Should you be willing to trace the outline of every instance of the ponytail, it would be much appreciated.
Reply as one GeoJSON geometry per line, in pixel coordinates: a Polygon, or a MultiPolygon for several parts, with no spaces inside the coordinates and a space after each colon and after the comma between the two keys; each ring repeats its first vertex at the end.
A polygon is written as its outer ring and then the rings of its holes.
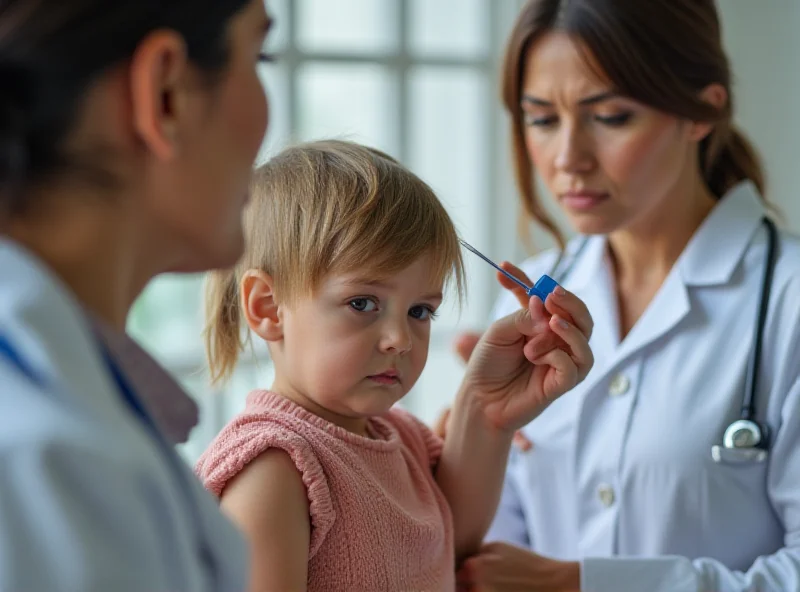
{"type": "Polygon", "coordinates": [[[702,143],[700,153],[703,176],[709,188],[716,197],[720,198],[737,183],[748,179],[754,183],[765,202],[765,175],[762,165],[755,149],[745,135],[734,126],[720,122],[710,136],[702,143]]]}
{"type": "Polygon", "coordinates": [[[235,366],[243,346],[241,338],[241,320],[237,274],[232,270],[210,272],[206,286],[206,324],[204,332],[206,351],[212,385],[229,377],[235,366]]]}

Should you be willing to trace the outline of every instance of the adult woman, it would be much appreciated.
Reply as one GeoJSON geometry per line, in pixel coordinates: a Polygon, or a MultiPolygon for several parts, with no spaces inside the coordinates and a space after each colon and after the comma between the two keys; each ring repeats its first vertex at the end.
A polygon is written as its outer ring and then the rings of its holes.
{"type": "Polygon", "coordinates": [[[74,2],[17,0],[4,2],[0,14],[0,248],[0,465],[0,590],[243,590],[247,580],[246,550],[240,535],[220,513],[166,441],[186,435],[189,425],[171,426],[172,411],[193,410],[182,392],[155,363],[123,336],[125,319],[135,297],[154,275],[169,270],[187,271],[234,264],[242,248],[241,216],[252,165],[266,126],[266,103],[256,69],[269,23],[262,0],[187,2],[78,0],[74,2]],[[139,396],[159,396],[164,408],[140,401],[139,396]]]}
{"type": "MultiPolygon", "coordinates": [[[[191,426],[171,424],[187,397],[158,366],[123,335],[125,319],[134,299],[152,277],[166,271],[194,271],[234,265],[243,248],[241,220],[253,163],[266,126],[267,109],[256,68],[269,24],[262,0],[115,0],[7,0],[0,12],[0,317],[0,590],[184,590],[243,591],[247,578],[244,543],[168,444],[168,437],[181,438],[191,426]]],[[[529,313],[516,314],[495,325],[495,335],[485,340],[464,391],[474,395],[498,390],[525,396],[535,411],[536,394],[559,395],[584,376],[592,362],[585,335],[572,325],[566,328],[582,362],[558,350],[548,353],[553,365],[528,363],[537,346],[528,337],[550,334],[532,325],[548,321],[540,304],[529,313]]],[[[568,294],[562,301],[571,317],[589,318],[584,306],[568,294]]]]}
{"type": "MultiPolygon", "coordinates": [[[[597,361],[586,381],[522,430],[531,447],[510,459],[501,506],[488,539],[496,540],[463,566],[462,581],[479,589],[562,590],[563,575],[580,572],[583,591],[799,590],[800,581],[800,242],[781,232],[772,279],[764,278],[768,237],[762,175],[752,149],[732,124],[731,76],[721,43],[718,17],[712,0],[532,0],[525,6],[510,37],[504,69],[503,98],[511,117],[517,179],[528,214],[551,232],[558,233],[534,192],[535,168],[580,236],[569,244],[561,262],[553,251],[524,262],[521,272],[534,279],[543,273],[553,274],[588,305],[596,324],[591,343],[597,361]],[[756,315],[764,280],[771,286],[759,366],[755,415],[772,433],[759,446],[732,452],[721,447],[726,427],[740,416],[757,325],[756,315]]],[[[497,315],[519,306],[509,292],[498,301],[497,315]]],[[[468,355],[474,336],[465,335],[457,346],[468,355]]]]}

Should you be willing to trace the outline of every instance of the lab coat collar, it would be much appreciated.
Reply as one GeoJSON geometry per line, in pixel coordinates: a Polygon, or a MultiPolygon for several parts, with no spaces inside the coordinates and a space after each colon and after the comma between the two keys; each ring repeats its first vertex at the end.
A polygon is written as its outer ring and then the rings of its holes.
{"type": "MultiPolygon", "coordinates": [[[[97,392],[113,392],[107,381],[91,380],[92,375],[103,376],[102,361],[96,346],[98,340],[103,344],[166,438],[173,443],[184,442],[197,421],[197,406],[170,375],[129,337],[94,319],[81,309],[69,290],[35,255],[16,243],[0,237],[0,269],[4,270],[0,278],[0,327],[33,365],[47,374],[57,375],[65,380],[88,386],[93,392],[75,392],[76,396],[87,397],[97,392]]],[[[98,401],[86,401],[89,406],[103,404],[98,401]]]]}
{"type": "Polygon", "coordinates": [[[95,332],[130,383],[132,388],[144,403],[148,411],[169,442],[176,444],[186,442],[192,430],[198,422],[198,409],[196,404],[183,390],[176,380],[133,340],[126,333],[121,333],[96,320],[93,324],[95,332]]]}
{"type": "Polygon", "coordinates": [[[606,245],[606,239],[604,235],[592,235],[590,236],[580,236],[574,239],[568,244],[566,253],[559,267],[559,275],[563,275],[565,269],[569,269],[567,277],[555,278],[560,281],[568,279],[570,291],[577,293],[582,291],[595,282],[599,280],[608,261],[606,245]]]}
{"type": "Polygon", "coordinates": [[[689,286],[719,285],[728,282],[742,258],[765,212],[765,208],[754,185],[750,182],[743,182],[731,189],[721,200],[697,230],[652,302],[624,340],[620,341],[617,315],[618,307],[615,299],[611,266],[607,253],[605,236],[590,237],[583,253],[574,267],[570,288],[587,301],[614,313],[598,316],[591,342],[593,350],[602,352],[604,372],[592,372],[586,381],[591,383],[601,379],[629,356],[654,342],[678,325],[691,309],[689,286]]]}
{"type": "Polygon", "coordinates": [[[766,212],[766,208],[754,184],[749,181],[744,181],[732,188],[720,201],[707,217],[695,233],[677,262],[682,278],[687,286],[711,286],[724,284],[729,281],[747,249],[766,212]]]}

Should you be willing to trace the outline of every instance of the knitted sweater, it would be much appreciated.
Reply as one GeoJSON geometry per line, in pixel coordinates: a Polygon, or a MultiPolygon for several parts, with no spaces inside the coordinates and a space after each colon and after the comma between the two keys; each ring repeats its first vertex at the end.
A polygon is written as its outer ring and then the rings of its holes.
{"type": "Polygon", "coordinates": [[[269,448],[279,448],[287,452],[302,475],[309,501],[311,530],[309,554],[308,592],[375,592],[450,591],[455,590],[452,516],[448,505],[433,476],[433,470],[440,456],[442,443],[425,425],[404,411],[393,409],[383,416],[370,419],[368,425],[369,437],[358,436],[310,413],[287,399],[268,391],[254,391],[248,396],[245,410],[228,424],[199,460],[196,469],[205,486],[219,497],[228,482],[248,463],[269,448]]]}

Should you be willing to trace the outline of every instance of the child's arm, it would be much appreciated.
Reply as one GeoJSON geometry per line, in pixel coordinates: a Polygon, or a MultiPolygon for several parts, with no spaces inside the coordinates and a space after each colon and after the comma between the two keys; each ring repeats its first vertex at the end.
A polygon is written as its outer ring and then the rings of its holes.
{"type": "Polygon", "coordinates": [[[269,449],[247,465],[225,488],[221,501],[222,508],[244,532],[250,545],[250,592],[262,592],[281,590],[305,592],[307,588],[308,559],[310,536],[309,504],[305,487],[300,474],[288,454],[281,449],[269,449]]]}

